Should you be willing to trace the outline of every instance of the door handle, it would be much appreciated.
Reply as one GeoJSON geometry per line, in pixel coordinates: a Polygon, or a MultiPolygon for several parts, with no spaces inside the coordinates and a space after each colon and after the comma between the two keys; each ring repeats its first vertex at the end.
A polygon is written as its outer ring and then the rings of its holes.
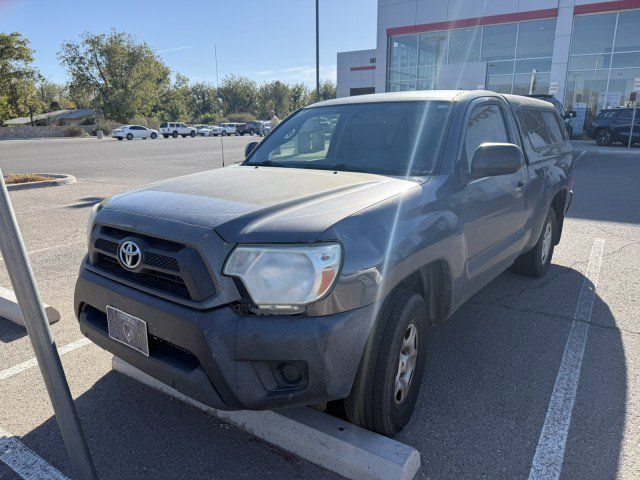
{"type": "Polygon", "coordinates": [[[526,182],[522,180],[520,180],[517,182],[517,186],[516,191],[517,193],[521,193],[523,189],[524,185],[525,187],[526,182]]]}

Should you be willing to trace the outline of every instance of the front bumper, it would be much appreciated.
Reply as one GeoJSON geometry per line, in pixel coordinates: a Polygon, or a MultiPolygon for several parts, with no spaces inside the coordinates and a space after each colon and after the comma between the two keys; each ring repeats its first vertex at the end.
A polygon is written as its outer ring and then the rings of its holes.
{"type": "Polygon", "coordinates": [[[346,397],[349,393],[376,314],[375,304],[335,315],[316,317],[241,315],[233,308],[228,306],[202,311],[176,304],[137,290],[81,268],[75,291],[75,311],[83,334],[98,345],[160,381],[209,406],[226,410],[249,409],[259,410],[287,406],[315,404],[346,397]],[[150,346],[149,358],[107,336],[106,305],[112,306],[144,320],[147,324],[150,346]]]}

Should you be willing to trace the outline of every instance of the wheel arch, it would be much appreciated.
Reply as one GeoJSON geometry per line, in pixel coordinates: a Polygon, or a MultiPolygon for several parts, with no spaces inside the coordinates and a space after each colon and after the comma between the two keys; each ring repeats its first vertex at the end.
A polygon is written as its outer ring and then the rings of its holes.
{"type": "Polygon", "coordinates": [[[553,198],[551,203],[550,208],[553,208],[555,213],[557,222],[557,226],[554,237],[554,245],[558,245],[561,237],[562,230],[564,219],[565,209],[567,197],[568,192],[566,188],[562,188],[555,194],[553,198]]]}
{"type": "Polygon", "coordinates": [[[410,274],[399,282],[393,290],[402,289],[406,289],[414,292],[422,296],[427,305],[429,316],[429,321],[433,323],[447,318],[451,310],[452,304],[452,294],[453,286],[451,272],[448,262],[444,259],[437,259],[427,264],[410,274]]]}

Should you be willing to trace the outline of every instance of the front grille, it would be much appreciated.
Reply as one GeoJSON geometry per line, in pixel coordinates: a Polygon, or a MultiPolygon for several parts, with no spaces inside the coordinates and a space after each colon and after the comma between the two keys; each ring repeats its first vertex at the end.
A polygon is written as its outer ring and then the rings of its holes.
{"type": "Polygon", "coordinates": [[[118,260],[103,254],[99,254],[97,261],[96,266],[109,273],[116,276],[146,287],[155,290],[180,298],[191,300],[191,295],[184,281],[181,277],[156,271],[147,270],[140,273],[132,272],[125,269],[121,266],[118,260]]]}
{"type": "Polygon", "coordinates": [[[147,265],[157,267],[162,269],[167,270],[178,272],[180,269],[177,260],[174,258],[152,252],[146,252],[144,256],[144,263],[147,265]]]}
{"type": "Polygon", "coordinates": [[[89,263],[94,267],[108,274],[119,278],[133,286],[137,286],[182,300],[197,302],[201,302],[215,294],[215,282],[201,256],[195,248],[177,242],[135,233],[104,225],[98,225],[92,232],[92,247],[89,253],[89,263]],[[120,246],[124,240],[132,240],[138,243],[143,253],[142,264],[133,271],[121,266],[118,256],[120,246]]]}

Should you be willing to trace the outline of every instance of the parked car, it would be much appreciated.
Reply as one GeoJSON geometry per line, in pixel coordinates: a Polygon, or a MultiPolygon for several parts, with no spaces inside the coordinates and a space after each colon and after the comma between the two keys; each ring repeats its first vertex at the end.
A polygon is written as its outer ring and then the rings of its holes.
{"type": "Polygon", "coordinates": [[[221,133],[222,136],[233,135],[238,135],[237,130],[236,123],[221,123],[220,126],[222,130],[221,133]]]}
{"type": "Polygon", "coordinates": [[[264,126],[263,122],[259,121],[251,121],[247,123],[248,129],[248,133],[251,135],[258,134],[256,135],[264,136],[264,126]]]}
{"type": "Polygon", "coordinates": [[[202,124],[198,124],[193,126],[196,130],[198,135],[203,136],[213,136],[213,132],[212,128],[207,125],[202,124]]]}
{"type": "Polygon", "coordinates": [[[146,138],[156,139],[158,135],[158,132],[140,125],[124,125],[114,129],[111,133],[111,137],[116,138],[120,141],[124,139],[131,140],[137,138],[148,139],[146,138]]]}
{"type": "Polygon", "coordinates": [[[214,136],[222,135],[221,134],[223,130],[222,127],[215,125],[210,125],[209,128],[211,129],[213,137],[214,136]]]}
{"type": "Polygon", "coordinates": [[[271,122],[269,121],[262,121],[264,133],[265,135],[269,133],[271,130],[271,122]]]}
{"type": "MultiPolygon", "coordinates": [[[[590,124],[586,132],[589,137],[595,140],[598,145],[604,146],[608,146],[616,142],[621,142],[627,146],[630,134],[634,108],[624,108],[606,109],[601,111],[590,124]]],[[[636,112],[633,131],[632,143],[640,142],[640,108],[636,112]]]]}
{"type": "MultiPolygon", "coordinates": [[[[141,370],[202,403],[220,409],[266,409],[340,401],[350,422],[389,436],[399,431],[411,417],[427,363],[428,325],[448,319],[460,305],[509,267],[534,278],[547,274],[572,196],[573,150],[557,110],[546,101],[482,91],[423,91],[379,94],[320,102],[297,111],[261,142],[247,144],[245,161],[239,165],[167,180],[107,199],[93,209],[89,222],[88,254],[82,263],[75,291],[75,309],[82,333],[98,345],[141,370]],[[329,139],[314,127],[321,118],[335,124],[329,139]]],[[[525,295],[538,295],[533,285],[525,295]]]]}
{"type": "Polygon", "coordinates": [[[250,133],[250,128],[247,123],[236,123],[236,136],[241,135],[239,136],[243,136],[250,133]]]}
{"type": "Polygon", "coordinates": [[[571,123],[571,119],[576,117],[576,112],[572,110],[570,111],[566,111],[562,103],[555,96],[548,94],[533,94],[529,97],[536,98],[547,101],[553,104],[562,118],[565,128],[566,128],[570,138],[572,137],[573,133],[573,126],[571,123]]]}
{"type": "Polygon", "coordinates": [[[190,127],[183,123],[173,122],[163,122],[160,126],[160,132],[164,138],[168,138],[171,135],[174,139],[181,135],[184,139],[188,136],[194,137],[197,135],[197,131],[194,127],[190,127]]]}

